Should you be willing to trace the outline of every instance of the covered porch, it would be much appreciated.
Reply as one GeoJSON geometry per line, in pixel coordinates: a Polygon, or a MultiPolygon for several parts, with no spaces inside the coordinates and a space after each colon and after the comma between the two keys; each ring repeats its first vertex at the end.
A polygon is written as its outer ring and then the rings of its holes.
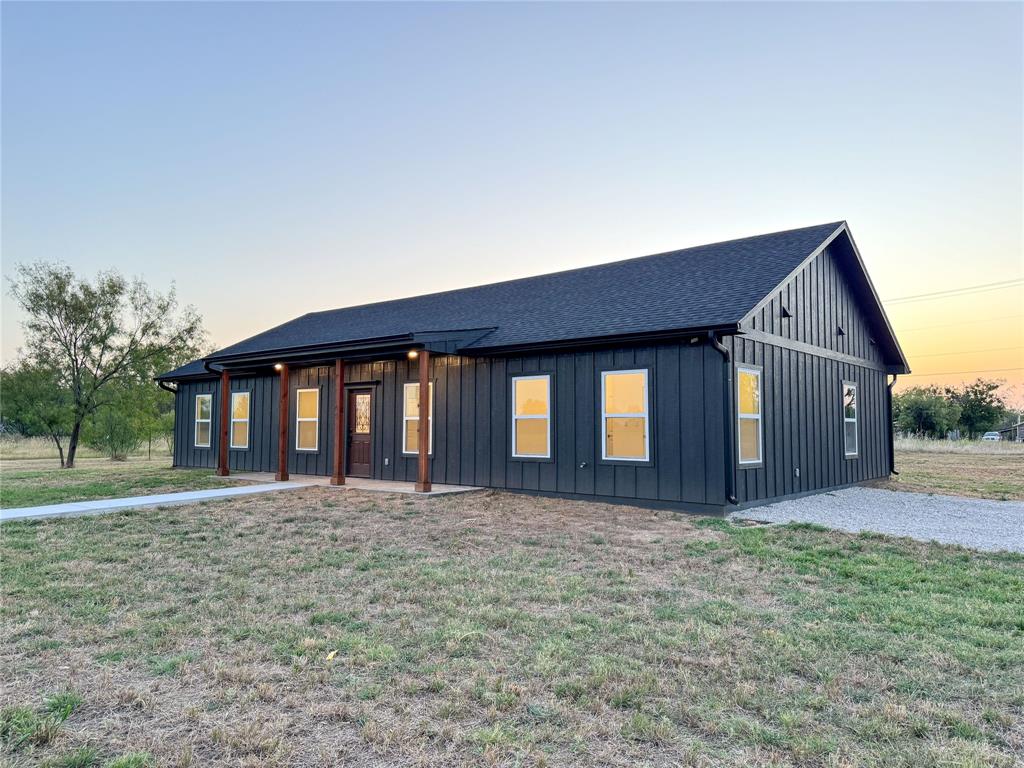
{"type": "Polygon", "coordinates": [[[364,490],[403,493],[451,493],[473,489],[468,486],[444,484],[444,463],[438,473],[432,472],[433,446],[433,401],[432,356],[449,356],[459,344],[486,331],[476,330],[418,333],[335,346],[213,356],[204,362],[207,374],[215,374],[218,380],[213,386],[218,407],[213,415],[217,473],[263,482],[272,480],[354,487],[364,490]],[[251,459],[242,460],[253,444],[253,427],[259,431],[256,450],[251,459]],[[420,429],[419,414],[425,414],[426,429],[420,429]],[[395,430],[401,430],[397,444],[394,440],[395,430]]]}

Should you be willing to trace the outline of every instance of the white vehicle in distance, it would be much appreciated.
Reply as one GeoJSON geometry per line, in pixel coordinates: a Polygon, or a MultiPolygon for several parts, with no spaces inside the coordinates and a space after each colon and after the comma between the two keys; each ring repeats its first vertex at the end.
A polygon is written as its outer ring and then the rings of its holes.
{"type": "Polygon", "coordinates": [[[1001,437],[1000,433],[995,431],[990,431],[985,433],[981,438],[982,441],[1000,441],[1001,437]]]}

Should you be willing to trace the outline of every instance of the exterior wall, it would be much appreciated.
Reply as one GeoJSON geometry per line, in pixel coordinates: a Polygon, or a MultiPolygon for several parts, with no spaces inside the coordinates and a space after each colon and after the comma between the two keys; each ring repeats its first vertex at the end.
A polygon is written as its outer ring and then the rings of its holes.
{"type": "Polygon", "coordinates": [[[869,364],[858,365],[821,354],[814,354],[738,337],[726,342],[732,349],[735,363],[762,366],[763,462],[759,468],[743,468],[736,464],[736,497],[740,504],[777,497],[807,493],[888,476],[890,457],[886,373],[878,367],[869,364]],[[841,390],[844,379],[858,384],[858,458],[846,458],[844,454],[843,416],[841,390]]]}
{"type": "MultiPolygon", "coordinates": [[[[219,380],[212,379],[179,383],[176,397],[175,418],[174,466],[217,468],[220,436],[219,423],[220,406],[219,380]],[[213,413],[211,443],[209,448],[194,447],[195,395],[207,393],[213,394],[213,413]]],[[[277,377],[265,376],[245,376],[231,379],[231,391],[250,391],[250,441],[248,449],[229,449],[229,468],[233,471],[277,471],[278,392],[279,386],[277,377]]]]}
{"type": "MultiPolygon", "coordinates": [[[[706,343],[677,342],[526,356],[467,357],[436,355],[431,357],[435,420],[431,477],[433,482],[618,500],[666,503],[699,511],[722,511],[730,473],[738,504],[802,494],[888,476],[890,456],[887,380],[882,351],[873,343],[871,326],[842,270],[843,253],[830,247],[779,289],[739,335],[723,340],[736,363],[762,367],[763,461],[756,469],[738,465],[734,382],[728,407],[723,404],[726,368],[722,357],[706,343]],[[600,429],[600,372],[633,368],[649,369],[651,462],[603,462],[600,429]],[[552,393],[551,460],[511,458],[511,376],[549,373],[552,393]],[[847,459],[843,453],[842,381],[858,383],[858,457],[847,459]],[[731,435],[731,456],[726,456],[726,432],[731,435]]],[[[372,475],[377,479],[415,481],[418,459],[401,453],[403,383],[418,381],[418,363],[404,359],[346,364],[346,387],[373,390],[372,475]]],[[[329,475],[332,468],[334,366],[294,368],[290,371],[288,470],[293,473],[329,475]],[[319,451],[295,450],[295,390],[306,386],[320,389],[319,451]]],[[[174,463],[184,466],[216,467],[217,459],[218,382],[211,380],[179,384],[174,463]],[[209,450],[193,447],[194,395],[201,392],[214,393],[213,441],[209,450]]],[[[228,450],[231,471],[277,471],[278,377],[270,376],[231,377],[231,389],[252,391],[249,450],[228,450]]]]}
{"type": "Polygon", "coordinates": [[[216,468],[219,437],[216,418],[219,411],[219,381],[211,380],[179,382],[175,402],[174,454],[173,462],[174,466],[216,468]],[[208,393],[213,395],[212,401],[211,446],[207,448],[198,448],[194,446],[195,408],[195,395],[208,393]]]}
{"type": "Polygon", "coordinates": [[[831,245],[773,294],[770,302],[752,318],[751,326],[754,330],[777,336],[781,340],[800,342],[833,352],[858,358],[877,365],[882,363],[882,351],[871,341],[873,334],[847,279],[837,263],[837,245],[831,245]],[[792,317],[782,318],[782,306],[788,310],[792,317]],[[836,330],[841,325],[845,334],[840,336],[836,330]]]}
{"type": "Polygon", "coordinates": [[[736,497],[740,504],[782,496],[801,494],[888,476],[890,464],[889,433],[891,426],[887,397],[887,377],[880,348],[872,342],[871,326],[837,260],[838,254],[831,246],[773,294],[771,300],[752,318],[750,334],[725,340],[737,363],[761,366],[764,425],[763,466],[749,470],[736,465],[736,497]],[[858,458],[848,459],[844,457],[841,387],[844,380],[858,383],[858,458]],[[792,316],[782,317],[783,306],[792,316]],[[838,335],[839,325],[846,333],[838,335]]]}
{"type": "MultiPolygon", "coordinates": [[[[434,451],[431,463],[432,482],[614,499],[659,502],[708,511],[721,510],[725,497],[725,465],[722,391],[725,368],[722,357],[705,344],[670,343],[533,356],[471,358],[439,355],[430,359],[435,391],[434,451]],[[600,375],[602,370],[648,368],[650,391],[649,423],[651,461],[644,463],[602,461],[600,437],[600,375]],[[511,458],[511,376],[542,373],[551,375],[552,409],[552,458],[547,460],[511,458]]],[[[373,392],[373,478],[415,481],[417,458],[402,454],[402,386],[417,379],[417,363],[405,359],[346,364],[346,388],[370,388],[373,392]]],[[[297,474],[330,474],[332,464],[334,367],[315,367],[290,370],[289,470],[297,474]],[[315,453],[294,451],[295,389],[308,386],[320,387],[320,450],[315,453]]],[[[185,466],[216,467],[217,455],[217,381],[179,383],[174,464],[185,466]],[[214,437],[210,449],[193,449],[194,395],[214,391],[214,437]]],[[[276,376],[231,378],[231,389],[252,391],[249,451],[228,450],[231,470],[276,471],[278,390],[276,376]]]]}

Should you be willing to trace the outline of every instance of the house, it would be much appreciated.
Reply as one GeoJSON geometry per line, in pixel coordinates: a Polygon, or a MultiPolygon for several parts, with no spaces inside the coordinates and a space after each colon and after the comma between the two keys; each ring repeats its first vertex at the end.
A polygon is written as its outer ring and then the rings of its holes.
{"type": "Polygon", "coordinates": [[[1010,425],[998,430],[1002,440],[1016,442],[1024,442],[1024,421],[1018,421],[1018,423],[1010,425]]]}
{"type": "Polygon", "coordinates": [[[465,289],[304,315],[158,377],[162,386],[176,392],[174,465],[236,471],[326,475],[339,485],[349,476],[414,482],[421,492],[440,482],[577,498],[618,501],[720,514],[734,507],[812,493],[888,476],[893,469],[891,384],[909,369],[845,222],[838,222],[465,289]]]}

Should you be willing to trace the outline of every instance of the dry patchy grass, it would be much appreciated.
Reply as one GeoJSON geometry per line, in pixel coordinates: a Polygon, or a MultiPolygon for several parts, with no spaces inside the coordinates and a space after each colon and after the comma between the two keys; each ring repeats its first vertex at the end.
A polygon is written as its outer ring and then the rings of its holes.
{"type": "Polygon", "coordinates": [[[999,455],[1014,454],[1024,457],[1024,443],[1003,440],[999,441],[967,440],[943,440],[907,437],[901,437],[897,436],[894,441],[897,454],[903,451],[957,454],[990,454],[999,455]]]}
{"type": "Polygon", "coordinates": [[[631,508],[487,492],[422,499],[313,487],[284,494],[98,517],[3,525],[3,704],[46,716],[46,695],[64,692],[78,703],[44,740],[5,747],[12,764],[102,764],[120,754],[127,765],[222,766],[422,765],[1013,766],[1024,754],[1024,558],[867,536],[855,536],[802,527],[746,527],[631,508]]]}
{"type": "MultiPolygon", "coordinates": [[[[896,467],[900,474],[876,485],[887,489],[974,497],[1003,500],[1024,500],[1024,450],[1014,444],[1001,444],[1008,446],[1013,445],[1013,450],[995,450],[984,452],[942,452],[926,450],[902,450],[897,444],[896,467]]],[[[989,443],[995,447],[1001,443],[989,443]]]]}

